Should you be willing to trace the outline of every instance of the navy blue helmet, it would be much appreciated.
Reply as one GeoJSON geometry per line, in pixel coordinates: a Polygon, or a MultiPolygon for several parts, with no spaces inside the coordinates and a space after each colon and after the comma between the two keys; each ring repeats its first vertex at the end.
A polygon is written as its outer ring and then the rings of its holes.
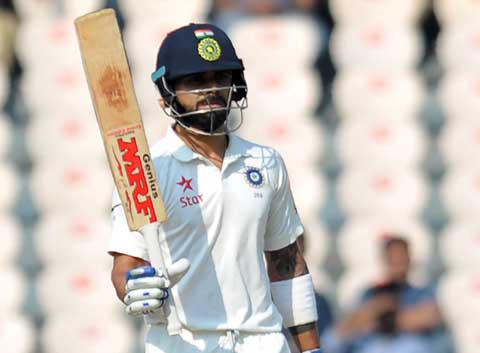
{"type": "MultiPolygon", "coordinates": [[[[244,68],[242,60],[238,57],[231,41],[225,32],[216,26],[209,24],[190,24],[170,32],[163,41],[158,52],[156,64],[156,70],[151,76],[166,104],[166,113],[188,128],[189,123],[183,117],[188,116],[209,113],[204,111],[191,112],[185,113],[179,105],[173,83],[180,77],[208,72],[228,71],[232,73],[232,85],[222,89],[229,89],[229,101],[225,109],[225,120],[231,108],[238,108],[241,112],[246,106],[247,86],[244,76],[244,68]]],[[[204,132],[212,135],[213,131],[204,131],[204,132]]],[[[213,109],[209,112],[217,111],[220,109],[213,109]]]]}

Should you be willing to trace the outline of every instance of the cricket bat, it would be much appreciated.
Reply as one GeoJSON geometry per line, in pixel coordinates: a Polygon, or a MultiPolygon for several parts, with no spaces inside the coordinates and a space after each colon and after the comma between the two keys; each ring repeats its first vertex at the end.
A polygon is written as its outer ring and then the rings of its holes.
{"type": "MultiPolygon", "coordinates": [[[[160,268],[167,277],[161,246],[166,246],[165,235],[162,224],[168,219],[160,191],[145,134],[140,111],[134,90],[132,78],[114,9],[103,9],[75,19],[75,24],[83,65],[98,123],[111,170],[126,216],[130,230],[141,232],[145,239],[152,266],[160,268]]],[[[178,334],[181,328],[171,294],[163,308],[167,319],[167,328],[170,335],[178,334]]]]}

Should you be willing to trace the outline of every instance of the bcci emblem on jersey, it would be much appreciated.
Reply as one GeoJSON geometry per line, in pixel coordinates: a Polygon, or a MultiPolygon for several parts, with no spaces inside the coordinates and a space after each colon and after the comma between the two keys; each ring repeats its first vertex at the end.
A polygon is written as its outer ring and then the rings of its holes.
{"type": "Polygon", "coordinates": [[[260,188],[264,183],[264,177],[260,169],[253,167],[248,167],[245,172],[245,178],[249,185],[256,188],[260,188]]]}

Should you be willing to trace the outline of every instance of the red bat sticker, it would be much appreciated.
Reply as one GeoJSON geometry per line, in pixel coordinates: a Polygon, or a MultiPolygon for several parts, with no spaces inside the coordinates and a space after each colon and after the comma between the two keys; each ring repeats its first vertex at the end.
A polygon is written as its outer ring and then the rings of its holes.
{"type": "Polygon", "coordinates": [[[135,137],[131,137],[130,141],[125,141],[123,136],[117,139],[119,148],[122,154],[122,159],[128,180],[130,186],[134,187],[132,198],[137,212],[142,213],[146,216],[150,215],[150,222],[154,222],[157,221],[157,216],[153,205],[153,201],[149,193],[149,185],[146,178],[141,158],[138,153],[138,146],[135,137]]]}

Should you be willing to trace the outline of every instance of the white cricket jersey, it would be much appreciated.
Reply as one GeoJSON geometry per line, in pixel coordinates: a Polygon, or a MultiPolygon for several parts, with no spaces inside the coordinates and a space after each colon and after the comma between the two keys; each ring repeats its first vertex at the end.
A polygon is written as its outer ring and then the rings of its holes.
{"type": "MultiPolygon", "coordinates": [[[[282,319],[271,299],[269,280],[264,259],[264,251],[278,250],[294,242],[304,230],[295,208],[284,163],[281,157],[274,149],[254,144],[231,133],[221,171],[204,157],[191,151],[170,127],[165,137],[151,149],[152,156],[168,216],[168,220],[164,225],[169,251],[167,265],[184,257],[190,261],[191,267],[177,285],[172,288],[172,293],[181,323],[189,330],[240,330],[256,332],[273,332],[281,330],[282,319]]],[[[121,253],[149,260],[145,243],[140,233],[129,231],[118,195],[114,195],[113,206],[113,233],[108,252],[121,253]]]]}

